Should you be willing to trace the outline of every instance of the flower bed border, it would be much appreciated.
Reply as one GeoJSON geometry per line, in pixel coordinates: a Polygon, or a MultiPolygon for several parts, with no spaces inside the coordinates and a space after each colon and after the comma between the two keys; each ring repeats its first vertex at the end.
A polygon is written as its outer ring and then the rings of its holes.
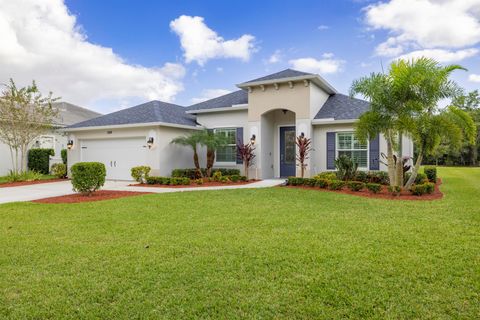
{"type": "Polygon", "coordinates": [[[202,184],[196,184],[193,180],[191,184],[187,185],[174,185],[152,184],[129,184],[129,186],[135,187],[158,188],[174,188],[176,189],[195,188],[216,187],[221,186],[237,186],[246,185],[261,181],[262,180],[255,180],[251,179],[253,180],[224,183],[215,181],[211,182],[205,182],[202,184]]]}
{"type": "Polygon", "coordinates": [[[153,194],[150,192],[124,191],[103,190],[99,190],[88,196],[78,193],[67,195],[51,197],[30,201],[36,203],[51,204],[66,203],[73,203],[92,202],[122,198],[142,195],[149,194],[153,194]]]}

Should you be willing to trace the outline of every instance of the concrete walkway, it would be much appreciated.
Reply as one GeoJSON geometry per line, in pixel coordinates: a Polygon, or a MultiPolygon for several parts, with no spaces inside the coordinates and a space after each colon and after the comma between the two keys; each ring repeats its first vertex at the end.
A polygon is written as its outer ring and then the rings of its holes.
{"type": "MultiPolygon", "coordinates": [[[[44,183],[31,185],[12,187],[0,188],[0,203],[5,203],[23,201],[28,201],[71,194],[75,192],[72,191],[72,186],[70,181],[63,181],[59,182],[44,183]]],[[[269,179],[244,185],[228,186],[197,187],[189,188],[165,188],[143,187],[138,187],[128,186],[133,182],[129,181],[107,181],[102,189],[103,190],[126,191],[133,191],[144,192],[161,193],[197,191],[233,189],[258,188],[274,187],[281,184],[286,181],[283,179],[269,179]]]]}

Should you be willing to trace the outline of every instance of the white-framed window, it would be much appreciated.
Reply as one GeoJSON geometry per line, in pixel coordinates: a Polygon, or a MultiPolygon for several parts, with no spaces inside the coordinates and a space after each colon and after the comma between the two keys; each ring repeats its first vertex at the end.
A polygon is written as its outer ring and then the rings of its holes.
{"type": "Polygon", "coordinates": [[[359,168],[368,168],[368,143],[362,144],[355,136],[354,132],[337,132],[336,141],[336,158],[342,155],[345,155],[351,158],[355,162],[357,163],[359,168]]]}
{"type": "Polygon", "coordinates": [[[236,163],[237,155],[237,148],[236,143],[237,139],[236,134],[236,128],[219,128],[214,130],[217,133],[224,134],[227,138],[227,145],[217,148],[216,153],[216,162],[223,163],[236,163]]]}
{"type": "Polygon", "coordinates": [[[35,140],[34,147],[37,148],[55,149],[55,137],[53,136],[44,135],[40,136],[35,140]]]}

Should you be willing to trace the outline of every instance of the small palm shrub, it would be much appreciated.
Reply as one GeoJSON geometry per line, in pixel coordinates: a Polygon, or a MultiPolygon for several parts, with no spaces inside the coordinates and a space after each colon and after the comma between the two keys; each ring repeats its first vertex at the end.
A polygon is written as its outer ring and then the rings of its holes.
{"type": "Polygon", "coordinates": [[[381,184],[375,183],[367,183],[366,186],[367,189],[371,192],[375,194],[379,193],[381,190],[381,184]]]}
{"type": "Polygon", "coordinates": [[[322,178],[317,178],[319,179],[314,179],[316,180],[315,185],[316,187],[323,188],[327,188],[329,183],[331,180],[326,179],[322,178]]]}
{"type": "Polygon", "coordinates": [[[56,163],[51,166],[51,174],[57,177],[58,178],[65,178],[67,174],[67,168],[65,164],[61,163],[56,163]]]}
{"type": "Polygon", "coordinates": [[[131,175],[134,179],[136,181],[140,183],[146,183],[146,180],[151,170],[152,169],[148,166],[139,166],[131,168],[131,175]]]}
{"type": "Polygon", "coordinates": [[[358,164],[354,162],[351,158],[345,155],[340,155],[335,161],[335,166],[337,170],[337,178],[344,181],[353,180],[356,174],[358,168],[358,164]]]}
{"type": "Polygon", "coordinates": [[[329,189],[332,190],[342,190],[346,184],[345,181],[339,180],[331,180],[328,185],[329,189]]]}
{"type": "Polygon", "coordinates": [[[73,190],[81,193],[86,195],[90,195],[94,192],[100,189],[105,183],[106,171],[105,165],[103,163],[95,162],[80,162],[75,164],[71,168],[72,177],[72,182],[73,190]]]}
{"type": "Polygon", "coordinates": [[[437,179],[437,168],[433,166],[427,166],[424,168],[424,172],[430,182],[436,183],[437,179]]]}
{"type": "Polygon", "coordinates": [[[347,184],[348,188],[352,191],[358,192],[365,188],[365,184],[363,182],[357,181],[349,181],[347,184]]]}

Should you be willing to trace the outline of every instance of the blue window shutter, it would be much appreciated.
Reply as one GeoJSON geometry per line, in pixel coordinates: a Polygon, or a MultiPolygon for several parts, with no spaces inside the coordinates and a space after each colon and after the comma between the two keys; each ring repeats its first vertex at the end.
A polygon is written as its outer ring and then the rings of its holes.
{"type": "Polygon", "coordinates": [[[369,147],[369,169],[372,170],[379,170],[380,168],[379,155],[380,157],[379,142],[379,135],[377,135],[374,139],[370,140],[369,147]]]}
{"type": "MultiPolygon", "coordinates": [[[[243,127],[237,127],[236,130],[236,139],[237,139],[236,143],[238,144],[242,144],[244,143],[243,136],[243,127]]],[[[236,163],[239,164],[243,164],[243,161],[237,151],[237,156],[236,163]]]]}
{"type": "Polygon", "coordinates": [[[335,168],[336,145],[336,133],[334,132],[327,132],[327,169],[330,170],[334,170],[335,168]]]}

